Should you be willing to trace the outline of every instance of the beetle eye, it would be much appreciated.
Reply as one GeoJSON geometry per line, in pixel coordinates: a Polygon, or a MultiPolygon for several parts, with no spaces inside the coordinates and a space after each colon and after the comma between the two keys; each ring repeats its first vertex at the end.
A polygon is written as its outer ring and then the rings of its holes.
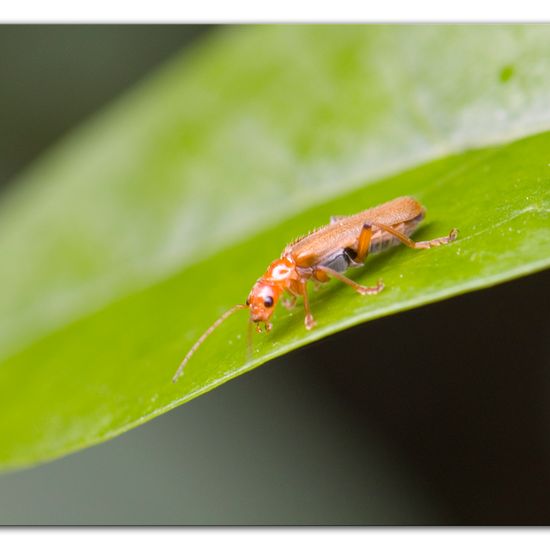
{"type": "Polygon", "coordinates": [[[270,296],[268,296],[264,298],[264,306],[268,308],[273,306],[273,298],[270,296]]]}

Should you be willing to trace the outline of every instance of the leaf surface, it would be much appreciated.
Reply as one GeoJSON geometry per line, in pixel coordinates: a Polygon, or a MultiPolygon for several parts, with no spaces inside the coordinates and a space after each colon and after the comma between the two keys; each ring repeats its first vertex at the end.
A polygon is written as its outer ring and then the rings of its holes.
{"type": "Polygon", "coordinates": [[[517,137],[550,127],[548,109],[550,33],[543,27],[280,27],[224,30],[190,54],[184,54],[67,139],[26,173],[0,205],[0,252],[5,260],[0,277],[5,292],[0,297],[0,438],[0,464],[5,468],[34,464],[112,437],[277,356],[352,325],[549,267],[550,240],[550,136],[545,132],[520,141],[517,137]],[[331,214],[350,214],[401,195],[413,195],[428,207],[428,216],[416,238],[433,238],[458,226],[461,238],[451,245],[427,251],[395,249],[369,259],[365,268],[349,274],[367,285],[382,277],[387,287],[379,296],[362,297],[334,282],[312,295],[312,308],[319,324],[314,331],[305,332],[301,309],[276,311],[272,333],[255,337],[253,357],[246,358],[246,313],[234,315],[201,347],[177,386],[169,382],[180,360],[201,332],[228,307],[244,300],[252,284],[291,239],[327,222],[331,214]],[[496,142],[505,144],[469,151],[465,148],[496,142]]]}

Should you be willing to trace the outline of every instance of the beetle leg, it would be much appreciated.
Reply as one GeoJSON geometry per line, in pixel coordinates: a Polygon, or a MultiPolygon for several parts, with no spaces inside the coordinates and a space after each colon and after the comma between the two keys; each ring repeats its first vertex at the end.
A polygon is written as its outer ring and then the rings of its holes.
{"type": "Polygon", "coordinates": [[[372,225],[368,223],[365,223],[362,228],[358,240],[357,251],[357,255],[354,260],[357,264],[361,264],[365,261],[368,254],[372,236],[372,225]]]}
{"type": "Polygon", "coordinates": [[[304,321],[306,329],[310,330],[314,327],[316,323],[311,313],[309,305],[309,300],[307,290],[307,282],[303,281],[301,285],[301,293],[303,297],[304,308],[306,315],[304,321]]]}
{"type": "Polygon", "coordinates": [[[319,272],[326,277],[326,276],[333,277],[350,286],[359,293],[363,295],[371,295],[379,293],[384,287],[383,283],[379,280],[375,287],[367,287],[359,284],[340,273],[332,269],[325,266],[319,266],[314,269],[314,277],[319,272]]]}
{"type": "Polygon", "coordinates": [[[451,230],[448,236],[437,238],[427,241],[423,241],[415,242],[407,236],[393,227],[392,226],[376,222],[372,222],[372,224],[389,233],[410,248],[417,249],[426,249],[439,246],[454,241],[458,235],[458,231],[456,228],[451,230]]]}
{"type": "Polygon", "coordinates": [[[292,294],[291,293],[290,297],[281,301],[282,305],[288,310],[290,310],[294,308],[296,303],[296,296],[292,294]]]}

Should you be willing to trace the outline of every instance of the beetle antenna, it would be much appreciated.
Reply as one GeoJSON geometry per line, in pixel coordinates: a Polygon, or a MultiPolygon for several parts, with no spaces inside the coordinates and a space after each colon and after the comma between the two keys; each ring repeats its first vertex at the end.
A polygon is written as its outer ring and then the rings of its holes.
{"type": "Polygon", "coordinates": [[[172,379],[172,382],[176,382],[181,375],[185,366],[191,357],[208,336],[222,323],[237,310],[248,309],[249,306],[242,304],[237,304],[224,313],[205,331],[195,343],[186,355],[172,379]]]}
{"type": "Polygon", "coordinates": [[[250,361],[252,357],[253,353],[253,324],[254,324],[251,318],[250,317],[248,321],[247,334],[247,360],[250,361]]]}

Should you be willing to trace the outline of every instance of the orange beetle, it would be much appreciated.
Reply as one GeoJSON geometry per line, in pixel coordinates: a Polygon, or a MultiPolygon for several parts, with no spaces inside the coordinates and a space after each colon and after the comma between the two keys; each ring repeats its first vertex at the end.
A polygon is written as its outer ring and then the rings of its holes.
{"type": "Polygon", "coordinates": [[[458,230],[454,229],[447,236],[425,241],[415,242],[409,237],[424,217],[425,210],[419,202],[410,197],[402,197],[350,216],[332,217],[329,225],[320,228],[288,245],[279,258],[271,263],[262,277],[254,284],[245,304],[237,304],[223,314],[196,342],[185,357],[173,378],[174,383],[179,378],[186,364],[203,341],[228,317],[240,309],[250,309],[250,321],[256,323],[257,331],[261,332],[261,322],[268,332],[272,327],[270,320],[276,305],[285,291],[291,298],[283,303],[287,308],[293,307],[298,296],[302,296],[305,310],[305,326],[309,331],[315,324],[309,305],[307,286],[308,280],[323,283],[333,277],[350,286],[360,294],[378,294],[383,288],[383,283],[379,280],[376,286],[368,287],[359,284],[342,274],[346,269],[363,265],[369,253],[375,253],[400,243],[414,249],[425,249],[446,244],[456,239],[458,230]]]}

